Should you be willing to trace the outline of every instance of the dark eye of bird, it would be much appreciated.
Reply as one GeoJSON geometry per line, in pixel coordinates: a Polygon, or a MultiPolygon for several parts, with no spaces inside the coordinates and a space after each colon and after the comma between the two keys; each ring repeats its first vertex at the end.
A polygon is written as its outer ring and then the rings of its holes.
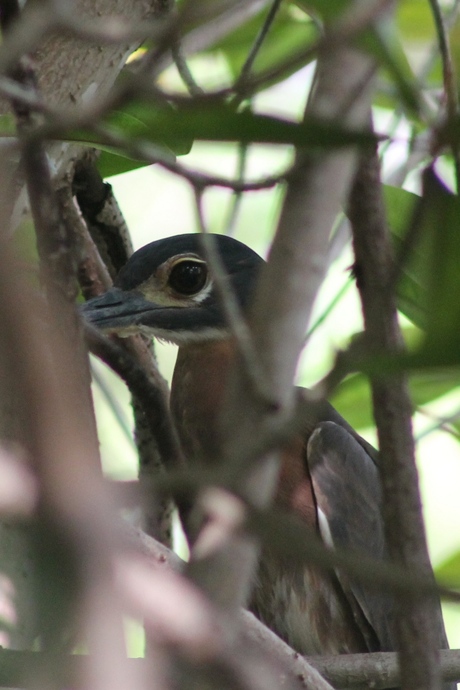
{"type": "Polygon", "coordinates": [[[170,272],[168,283],[173,290],[180,294],[189,296],[199,293],[205,285],[207,277],[207,269],[205,264],[200,262],[195,262],[191,260],[183,260],[174,265],[170,272]]]}

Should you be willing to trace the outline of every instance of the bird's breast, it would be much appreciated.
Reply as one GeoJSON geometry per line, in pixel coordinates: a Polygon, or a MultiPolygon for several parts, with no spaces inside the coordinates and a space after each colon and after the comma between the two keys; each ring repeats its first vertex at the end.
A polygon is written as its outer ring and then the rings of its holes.
{"type": "Polygon", "coordinates": [[[353,619],[353,615],[343,595],[334,578],[311,566],[287,566],[274,555],[264,551],[261,558],[250,608],[260,620],[273,630],[295,650],[304,655],[320,655],[366,652],[364,641],[353,619]]]}
{"type": "MultiPolygon", "coordinates": [[[[263,551],[250,607],[259,618],[297,651],[304,654],[330,654],[365,651],[345,599],[333,576],[312,567],[283,561],[268,551],[263,551]]],[[[230,341],[222,341],[213,343],[180,347],[174,373],[171,397],[171,406],[186,457],[193,463],[211,464],[217,460],[219,412],[234,349],[230,341]]],[[[319,531],[317,508],[306,457],[307,438],[299,436],[281,451],[280,475],[275,500],[275,506],[299,517],[307,530],[319,531]]]]}

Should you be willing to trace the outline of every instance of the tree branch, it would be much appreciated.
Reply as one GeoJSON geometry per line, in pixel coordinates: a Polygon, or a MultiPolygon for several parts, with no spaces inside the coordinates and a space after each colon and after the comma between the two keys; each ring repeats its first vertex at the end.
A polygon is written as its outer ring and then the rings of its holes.
{"type": "MultiPolygon", "coordinates": [[[[372,397],[381,453],[381,470],[383,493],[383,506],[389,555],[391,559],[429,577],[433,577],[426,544],[411,424],[412,408],[407,388],[406,375],[397,372],[390,378],[371,374],[372,397]]],[[[378,157],[375,151],[363,153],[360,168],[351,194],[349,210],[353,231],[357,281],[362,300],[368,350],[370,354],[401,352],[403,345],[397,318],[395,295],[391,288],[394,266],[391,243],[387,230],[380,182],[378,157]]],[[[399,597],[396,612],[397,633],[401,656],[401,678],[404,689],[439,688],[439,647],[446,644],[439,602],[434,597],[412,595],[399,597]]]]}
{"type": "MultiPolygon", "coordinates": [[[[348,688],[356,690],[365,690],[369,688],[376,690],[383,690],[387,688],[395,688],[401,684],[401,676],[398,659],[398,654],[393,652],[383,652],[354,655],[338,655],[334,657],[311,657],[307,659],[335,688],[348,688]]],[[[442,681],[447,682],[457,682],[460,678],[460,650],[442,650],[440,654],[442,681]]]]}
{"type": "MultiPolygon", "coordinates": [[[[251,315],[255,346],[259,354],[270,397],[276,404],[268,404],[254,396],[243,365],[238,368],[231,379],[229,393],[222,416],[224,437],[222,464],[223,485],[259,508],[268,505],[275,489],[277,478],[277,460],[271,456],[249,464],[245,450],[268,421],[292,406],[293,390],[292,384],[298,357],[303,346],[306,327],[317,290],[323,278],[327,262],[329,233],[354,173],[355,153],[351,150],[309,156],[301,149],[297,155],[297,163],[290,179],[277,234],[268,264],[263,270],[256,292],[251,315]]],[[[341,121],[355,129],[366,126],[370,104],[369,87],[374,68],[372,60],[347,45],[328,43],[319,60],[316,86],[305,116],[324,117],[330,123],[341,121]]],[[[190,571],[192,578],[206,590],[213,600],[219,601],[228,613],[234,613],[246,598],[253,570],[257,560],[257,547],[248,536],[238,536],[229,529],[227,542],[223,538],[215,550],[206,552],[206,562],[200,567],[200,558],[192,556],[190,571]]],[[[351,15],[362,3],[353,3],[349,9],[351,15]]],[[[199,537],[205,539],[207,524],[199,537]]]]}

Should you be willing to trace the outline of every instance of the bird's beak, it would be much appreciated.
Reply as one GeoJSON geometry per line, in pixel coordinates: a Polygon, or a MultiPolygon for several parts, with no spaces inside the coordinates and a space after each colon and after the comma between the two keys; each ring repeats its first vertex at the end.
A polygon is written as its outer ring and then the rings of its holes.
{"type": "Polygon", "coordinates": [[[113,287],[102,295],[90,300],[81,307],[81,313],[88,322],[105,331],[124,333],[132,333],[138,331],[143,322],[146,313],[158,309],[159,306],[145,299],[141,292],[134,291],[126,291],[113,287]]]}

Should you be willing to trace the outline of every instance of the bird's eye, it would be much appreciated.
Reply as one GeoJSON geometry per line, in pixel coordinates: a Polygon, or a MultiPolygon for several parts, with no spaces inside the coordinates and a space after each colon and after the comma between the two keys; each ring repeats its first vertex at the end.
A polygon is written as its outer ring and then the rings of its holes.
{"type": "Polygon", "coordinates": [[[205,263],[186,259],[177,262],[172,268],[169,274],[168,285],[176,292],[182,295],[190,296],[199,293],[206,284],[207,276],[207,268],[205,263]]]}

